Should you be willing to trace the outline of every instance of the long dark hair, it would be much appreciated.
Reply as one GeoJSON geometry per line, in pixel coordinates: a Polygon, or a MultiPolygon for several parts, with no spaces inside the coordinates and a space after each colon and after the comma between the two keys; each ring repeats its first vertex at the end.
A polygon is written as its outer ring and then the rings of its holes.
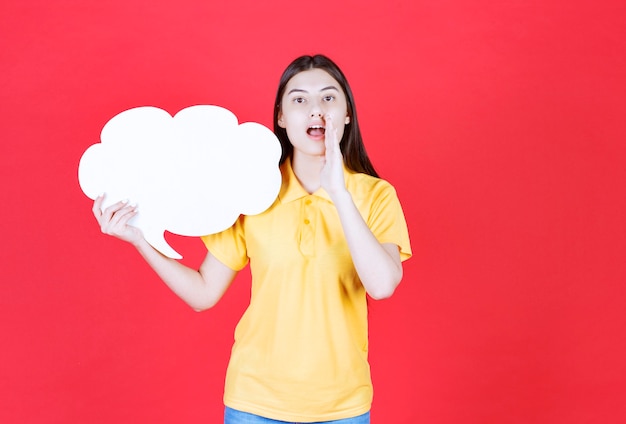
{"type": "Polygon", "coordinates": [[[309,56],[305,55],[294,60],[285,70],[280,79],[276,97],[273,119],[274,131],[282,146],[281,164],[292,155],[293,147],[288,138],[286,130],[278,125],[278,116],[281,110],[281,102],[286,86],[290,79],[300,72],[312,69],[322,69],[332,76],[341,86],[347,101],[348,114],[350,121],[344,132],[340,145],[346,167],[353,171],[368,174],[375,177],[379,177],[366,152],[359,127],[353,95],[347,80],[340,68],[330,59],[322,55],[309,56]]]}

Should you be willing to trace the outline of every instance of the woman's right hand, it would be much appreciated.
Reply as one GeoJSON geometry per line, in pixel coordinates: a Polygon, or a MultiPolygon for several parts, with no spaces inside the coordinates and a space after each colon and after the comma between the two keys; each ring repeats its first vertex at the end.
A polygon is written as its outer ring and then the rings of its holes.
{"type": "Polygon", "coordinates": [[[133,217],[137,215],[137,206],[129,204],[127,201],[120,201],[108,207],[102,212],[102,205],[104,198],[104,194],[95,199],[92,210],[94,215],[100,226],[102,233],[107,234],[136,245],[144,238],[140,229],[127,223],[133,217]]]}

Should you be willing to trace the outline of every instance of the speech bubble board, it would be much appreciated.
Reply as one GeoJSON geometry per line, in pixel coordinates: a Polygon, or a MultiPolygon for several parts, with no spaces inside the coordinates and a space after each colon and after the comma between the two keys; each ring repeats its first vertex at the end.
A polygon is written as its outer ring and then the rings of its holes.
{"type": "Polygon", "coordinates": [[[80,188],[91,200],[104,193],[103,209],[123,199],[138,205],[138,213],[128,223],[141,229],[147,242],[166,256],[178,259],[183,257],[169,246],[164,237],[165,231],[184,236],[201,236],[220,232],[230,227],[241,214],[254,215],[265,211],[275,200],[280,189],[281,177],[278,165],[281,154],[280,143],[273,132],[261,124],[250,122],[239,124],[235,115],[227,109],[212,105],[198,105],[185,108],[172,117],[167,111],[154,107],[138,107],[121,112],[106,123],[101,132],[101,142],[90,146],[81,157],[78,170],[80,188]]]}

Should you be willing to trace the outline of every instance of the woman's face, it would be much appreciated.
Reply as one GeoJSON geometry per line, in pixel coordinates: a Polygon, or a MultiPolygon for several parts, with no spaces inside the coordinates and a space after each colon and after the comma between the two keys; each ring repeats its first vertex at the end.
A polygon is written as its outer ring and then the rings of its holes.
{"type": "Polygon", "coordinates": [[[289,139],[294,148],[294,155],[323,156],[325,152],[325,116],[330,115],[337,130],[337,138],[341,140],[345,126],[350,120],[347,109],[347,100],[338,82],[329,74],[321,69],[314,68],[297,74],[290,79],[285,88],[281,103],[281,109],[278,115],[278,125],[286,130],[289,139]]]}

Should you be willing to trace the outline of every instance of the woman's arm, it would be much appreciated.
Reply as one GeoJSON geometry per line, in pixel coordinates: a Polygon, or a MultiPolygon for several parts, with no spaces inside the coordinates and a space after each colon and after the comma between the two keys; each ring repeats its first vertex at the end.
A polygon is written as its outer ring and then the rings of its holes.
{"type": "Polygon", "coordinates": [[[207,255],[200,266],[199,270],[195,270],[161,254],[148,243],[139,229],[128,224],[129,220],[138,213],[136,206],[130,205],[126,202],[118,202],[101,211],[103,196],[99,196],[94,202],[93,211],[103,233],[113,236],[130,243],[135,247],[150,266],[171,290],[196,311],[202,311],[210,308],[216,304],[230,285],[237,273],[222,263],[209,253],[207,255]]]}
{"type": "Polygon", "coordinates": [[[362,217],[353,201],[351,194],[346,189],[343,174],[343,160],[339,146],[339,142],[330,116],[326,116],[326,162],[322,170],[321,181],[322,186],[329,194],[338,211],[342,226],[357,273],[368,294],[375,299],[383,299],[391,296],[402,278],[403,272],[400,256],[399,247],[391,243],[380,244],[362,217]]]}
{"type": "Polygon", "coordinates": [[[345,193],[330,195],[338,211],[342,226],[357,273],[368,294],[375,299],[383,299],[391,296],[402,279],[403,271],[400,258],[399,246],[391,243],[379,243],[363,219],[355,205],[349,192],[345,190],[345,193]]]}

